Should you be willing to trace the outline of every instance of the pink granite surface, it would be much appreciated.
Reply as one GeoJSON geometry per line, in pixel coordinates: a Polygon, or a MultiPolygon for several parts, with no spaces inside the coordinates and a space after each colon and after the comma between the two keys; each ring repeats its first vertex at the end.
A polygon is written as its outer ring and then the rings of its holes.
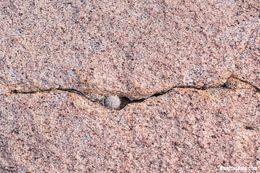
{"type": "Polygon", "coordinates": [[[243,89],[234,90],[224,89],[212,89],[205,91],[193,89],[175,89],[161,96],[149,98],[141,103],[133,103],[120,110],[109,110],[96,103],[87,100],[77,94],[57,91],[47,93],[0,95],[1,126],[0,145],[1,150],[0,161],[0,170],[8,172],[21,170],[26,172],[219,172],[221,166],[250,166],[259,167],[259,160],[257,161],[257,150],[260,146],[259,135],[260,111],[260,95],[251,90],[243,89]]]}
{"type": "Polygon", "coordinates": [[[142,98],[175,86],[212,86],[221,85],[232,74],[255,85],[260,87],[259,36],[259,9],[260,4],[258,0],[202,0],[198,1],[168,0],[115,1],[111,0],[92,1],[88,0],[56,0],[52,1],[40,0],[36,1],[8,0],[2,0],[0,4],[0,82],[14,89],[25,91],[63,87],[78,89],[86,93],[93,92],[106,95],[115,94],[125,95],[129,97],[142,98]]]}
{"type": "Polygon", "coordinates": [[[97,172],[142,173],[164,172],[175,173],[256,172],[260,171],[260,22],[260,0],[137,0],[21,0],[0,0],[0,173],[45,173],[97,172]]]}

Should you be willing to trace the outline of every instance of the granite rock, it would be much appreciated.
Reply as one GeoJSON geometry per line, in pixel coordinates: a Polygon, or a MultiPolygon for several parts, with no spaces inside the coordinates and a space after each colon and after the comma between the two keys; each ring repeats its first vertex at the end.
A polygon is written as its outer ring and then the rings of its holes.
{"type": "Polygon", "coordinates": [[[132,103],[120,110],[114,110],[108,109],[77,94],[64,91],[57,91],[29,94],[0,94],[0,129],[1,133],[0,140],[0,168],[1,172],[7,172],[13,169],[15,173],[20,169],[29,172],[219,172],[221,166],[251,166],[259,169],[259,153],[260,95],[251,89],[211,89],[207,90],[187,89],[175,89],[163,95],[147,99],[141,103],[132,103]]]}
{"type": "Polygon", "coordinates": [[[22,91],[28,91],[40,89],[63,88],[72,88],[87,93],[94,93],[102,95],[121,95],[136,99],[144,98],[176,86],[183,86],[208,87],[222,85],[231,74],[260,87],[259,36],[259,0],[238,1],[230,0],[210,0],[194,1],[170,0],[160,1],[151,0],[129,1],[125,0],[121,1],[107,0],[96,1],[76,0],[51,1],[47,0],[29,1],[25,2],[20,0],[10,1],[0,1],[0,83],[7,85],[11,88],[22,91]]]}
{"type": "Polygon", "coordinates": [[[258,0],[205,0],[195,1],[173,0],[120,0],[59,0],[0,0],[0,172],[7,173],[32,173],[109,172],[142,172],[197,173],[224,172],[236,169],[257,172],[260,168],[260,51],[260,29],[259,14],[260,4],[258,0]]]}

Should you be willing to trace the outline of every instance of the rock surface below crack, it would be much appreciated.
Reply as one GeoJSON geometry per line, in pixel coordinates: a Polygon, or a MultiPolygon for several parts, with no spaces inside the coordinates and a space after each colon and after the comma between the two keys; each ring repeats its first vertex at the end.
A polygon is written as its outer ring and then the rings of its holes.
{"type": "Polygon", "coordinates": [[[121,110],[109,110],[74,93],[63,91],[54,91],[47,93],[0,95],[0,172],[136,172],[219,172],[221,166],[250,166],[260,169],[259,154],[260,94],[247,89],[232,90],[224,89],[210,89],[205,91],[192,89],[175,89],[161,96],[150,98],[141,103],[130,104],[121,110]]]}

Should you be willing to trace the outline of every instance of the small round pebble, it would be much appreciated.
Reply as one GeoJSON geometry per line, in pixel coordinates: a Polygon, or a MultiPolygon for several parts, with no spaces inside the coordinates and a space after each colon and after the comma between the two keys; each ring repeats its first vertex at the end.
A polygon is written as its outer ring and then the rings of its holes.
{"type": "Polygon", "coordinates": [[[105,106],[112,109],[119,109],[121,104],[121,101],[119,97],[117,96],[109,96],[105,98],[104,103],[105,106]]]}

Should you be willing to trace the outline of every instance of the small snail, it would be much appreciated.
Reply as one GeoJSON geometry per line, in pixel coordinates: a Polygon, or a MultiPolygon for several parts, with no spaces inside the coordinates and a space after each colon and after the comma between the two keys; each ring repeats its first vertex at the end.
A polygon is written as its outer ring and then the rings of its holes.
{"type": "Polygon", "coordinates": [[[130,100],[128,98],[124,97],[120,97],[116,95],[111,95],[113,96],[107,96],[103,101],[104,106],[108,107],[110,109],[121,109],[127,105],[129,102],[130,104],[130,100]]]}
{"type": "Polygon", "coordinates": [[[112,109],[120,109],[121,102],[120,97],[116,96],[109,96],[105,98],[104,101],[104,105],[109,108],[112,109]]]}

